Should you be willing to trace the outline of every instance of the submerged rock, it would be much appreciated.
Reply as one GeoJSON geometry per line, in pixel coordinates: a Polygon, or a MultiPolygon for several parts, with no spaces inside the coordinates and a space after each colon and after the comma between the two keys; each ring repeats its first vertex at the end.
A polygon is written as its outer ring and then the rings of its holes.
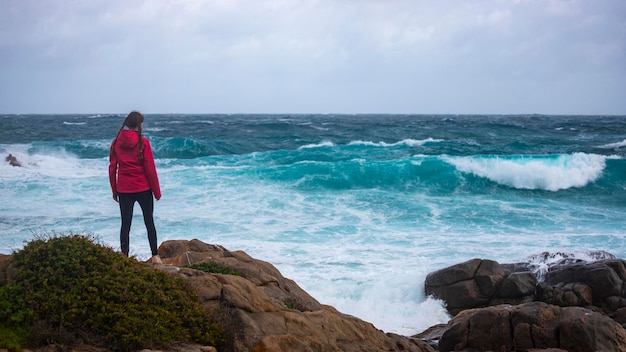
{"type": "Polygon", "coordinates": [[[9,153],[5,159],[5,161],[9,163],[9,165],[16,167],[20,167],[22,166],[20,162],[18,161],[16,157],[9,153]]]}

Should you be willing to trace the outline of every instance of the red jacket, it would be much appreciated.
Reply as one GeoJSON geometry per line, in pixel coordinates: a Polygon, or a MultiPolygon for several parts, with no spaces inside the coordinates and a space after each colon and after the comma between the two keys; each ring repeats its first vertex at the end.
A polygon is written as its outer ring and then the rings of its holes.
{"type": "Polygon", "coordinates": [[[147,138],[143,137],[143,151],[144,159],[142,163],[139,159],[139,138],[137,132],[130,130],[122,130],[119,135],[112,143],[110,150],[109,179],[113,194],[124,193],[134,193],[152,190],[154,196],[157,200],[161,198],[161,192],[151,147],[147,138]]]}

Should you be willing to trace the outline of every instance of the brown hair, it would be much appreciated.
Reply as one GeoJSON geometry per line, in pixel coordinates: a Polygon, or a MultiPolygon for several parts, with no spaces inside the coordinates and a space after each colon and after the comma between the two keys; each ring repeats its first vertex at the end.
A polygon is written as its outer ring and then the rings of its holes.
{"type": "Polygon", "coordinates": [[[117,134],[116,139],[124,128],[125,126],[131,129],[137,128],[137,132],[139,139],[139,160],[143,162],[144,158],[143,153],[144,148],[143,144],[142,125],[144,118],[143,114],[137,111],[133,111],[128,114],[123,123],[120,129],[117,134]]]}

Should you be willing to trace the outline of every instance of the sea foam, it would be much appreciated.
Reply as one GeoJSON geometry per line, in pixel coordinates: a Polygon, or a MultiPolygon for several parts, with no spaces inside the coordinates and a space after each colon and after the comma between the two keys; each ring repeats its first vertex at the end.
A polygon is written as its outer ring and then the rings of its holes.
{"type": "Polygon", "coordinates": [[[400,141],[392,143],[385,142],[361,141],[353,141],[348,144],[351,145],[362,145],[380,147],[386,147],[407,146],[411,147],[418,146],[422,146],[427,143],[434,143],[443,142],[442,139],[429,138],[424,139],[420,140],[410,139],[404,139],[400,141]]]}

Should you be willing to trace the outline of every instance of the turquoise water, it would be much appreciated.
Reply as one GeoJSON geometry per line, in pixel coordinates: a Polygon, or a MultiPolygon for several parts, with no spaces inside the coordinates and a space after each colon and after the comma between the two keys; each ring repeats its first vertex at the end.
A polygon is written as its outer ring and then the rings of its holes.
{"type": "MultiPolygon", "coordinates": [[[[504,262],[524,261],[543,251],[573,253],[583,258],[588,250],[605,250],[619,257],[626,258],[626,116],[536,116],[308,115],[147,115],[143,130],[153,147],[164,196],[154,209],[159,241],[196,238],[235,250],[242,249],[257,258],[271,262],[321,302],[368,321],[384,330],[408,335],[448,319],[441,302],[423,296],[423,281],[428,272],[478,256],[504,262]]],[[[88,232],[96,234],[106,243],[118,248],[119,210],[110,195],[107,174],[109,144],[122,123],[123,115],[0,115],[0,157],[12,152],[24,166],[17,168],[0,162],[0,253],[10,253],[38,233],[88,232]]],[[[131,234],[131,252],[145,260],[150,252],[138,206],[131,234]]]]}

